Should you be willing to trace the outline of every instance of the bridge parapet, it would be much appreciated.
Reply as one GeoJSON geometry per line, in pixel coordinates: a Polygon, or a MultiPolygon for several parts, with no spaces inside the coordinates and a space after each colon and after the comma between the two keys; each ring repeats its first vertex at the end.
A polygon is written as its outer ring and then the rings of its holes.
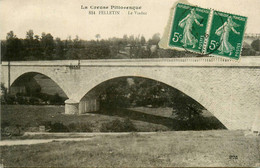
{"type": "MultiPolygon", "coordinates": [[[[80,66],[214,66],[237,66],[235,67],[243,66],[241,67],[248,66],[253,66],[257,67],[260,66],[260,56],[244,56],[238,61],[228,59],[221,57],[198,57],[176,58],[164,58],[142,59],[116,59],[82,60],[63,60],[41,61],[12,61],[10,66],[60,66],[64,67],[78,66],[80,63],[80,66]]],[[[2,62],[2,66],[8,66],[8,62],[2,62]]]]}

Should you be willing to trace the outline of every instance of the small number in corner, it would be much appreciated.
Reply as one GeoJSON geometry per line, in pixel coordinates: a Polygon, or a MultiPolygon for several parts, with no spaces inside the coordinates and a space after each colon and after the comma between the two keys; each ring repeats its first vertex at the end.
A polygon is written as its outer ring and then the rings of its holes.
{"type": "Polygon", "coordinates": [[[236,155],[229,155],[229,159],[238,159],[238,156],[236,155]]]}

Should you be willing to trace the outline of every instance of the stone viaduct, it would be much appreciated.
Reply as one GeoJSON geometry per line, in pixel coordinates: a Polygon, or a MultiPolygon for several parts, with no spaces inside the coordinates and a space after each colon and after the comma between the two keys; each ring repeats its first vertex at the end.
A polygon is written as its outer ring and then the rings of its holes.
{"type": "Polygon", "coordinates": [[[213,57],[203,57],[199,58],[181,58],[147,59],[111,60],[82,60],[46,61],[3,62],[1,68],[1,81],[5,86],[10,87],[15,80],[22,75],[28,74],[32,72],[42,74],[47,76],[57,83],[66,94],[69,99],[65,101],[65,114],[79,114],[90,111],[94,111],[98,109],[97,93],[91,94],[91,90],[96,87],[109,80],[120,77],[140,77],[152,79],[162,82],[179,90],[191,97],[205,107],[229,129],[234,130],[240,129],[245,130],[255,130],[260,131],[260,57],[243,57],[239,62],[213,57]]]}

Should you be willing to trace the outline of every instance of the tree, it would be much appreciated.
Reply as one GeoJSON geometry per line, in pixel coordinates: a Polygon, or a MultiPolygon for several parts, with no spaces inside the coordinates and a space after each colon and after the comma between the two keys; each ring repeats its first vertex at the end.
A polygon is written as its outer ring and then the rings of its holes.
{"type": "Polygon", "coordinates": [[[256,39],[258,40],[254,40],[251,44],[252,48],[256,51],[260,51],[260,39],[256,39]]]}
{"type": "Polygon", "coordinates": [[[9,31],[11,32],[7,33],[6,40],[6,49],[4,57],[3,55],[3,60],[11,60],[9,61],[16,60],[23,60],[22,54],[23,48],[23,46],[21,40],[16,37],[16,35],[14,35],[13,31],[9,31]]]}
{"type": "Polygon", "coordinates": [[[157,33],[153,35],[151,40],[151,44],[154,45],[158,45],[158,44],[160,40],[160,35],[161,34],[157,33]]]}
{"type": "Polygon", "coordinates": [[[62,42],[60,38],[56,38],[55,41],[56,46],[55,49],[56,49],[55,52],[55,59],[64,59],[65,51],[64,50],[65,46],[64,48],[64,43],[62,42]]]}
{"type": "Polygon", "coordinates": [[[79,55],[77,50],[74,48],[68,48],[70,49],[66,52],[65,57],[67,59],[73,59],[71,60],[79,59],[79,55]]]}
{"type": "Polygon", "coordinates": [[[42,33],[41,41],[41,45],[43,49],[44,53],[43,52],[44,58],[42,59],[52,59],[52,56],[54,52],[55,45],[53,37],[49,32],[48,34],[42,33]]]}
{"type": "Polygon", "coordinates": [[[34,34],[33,30],[28,30],[30,31],[26,32],[26,39],[33,40],[34,36],[34,34]]]}
{"type": "Polygon", "coordinates": [[[250,48],[243,48],[242,51],[241,55],[244,56],[255,56],[256,55],[256,51],[254,49],[250,48]]]}
{"type": "Polygon", "coordinates": [[[146,43],[145,37],[143,36],[141,36],[141,38],[140,42],[142,46],[146,43]]]}
{"type": "Polygon", "coordinates": [[[24,48],[25,49],[23,55],[24,59],[27,60],[38,60],[42,58],[41,55],[42,54],[39,38],[39,36],[37,35],[34,36],[34,34],[33,30],[28,30],[30,31],[26,32],[26,39],[23,40],[24,48]],[[34,38],[35,36],[35,40],[34,38]]]}
{"type": "Polygon", "coordinates": [[[128,37],[125,33],[125,35],[123,35],[123,41],[124,45],[127,45],[128,43],[128,37]]]}
{"type": "Polygon", "coordinates": [[[86,53],[85,53],[89,59],[106,59],[110,58],[110,48],[108,44],[100,44],[93,41],[93,42],[87,45],[85,49],[86,53]]]}
{"type": "Polygon", "coordinates": [[[4,84],[5,83],[1,83],[1,103],[5,103],[6,101],[7,93],[7,89],[4,84]]]}
{"type": "Polygon", "coordinates": [[[73,46],[75,49],[79,49],[82,48],[81,41],[82,40],[80,40],[78,35],[76,35],[75,39],[73,41],[73,46]]]}
{"type": "Polygon", "coordinates": [[[201,115],[203,108],[200,104],[196,102],[191,98],[182,93],[174,97],[173,98],[173,109],[176,114],[177,114],[177,118],[180,120],[187,121],[188,119],[188,121],[195,117],[197,117],[201,115]]]}
{"type": "Polygon", "coordinates": [[[137,45],[136,44],[134,36],[135,35],[131,35],[128,39],[130,44],[133,46],[137,45]]]}
{"type": "Polygon", "coordinates": [[[35,35],[35,37],[34,35],[35,39],[39,41],[40,39],[39,35],[35,35]]]}
{"type": "Polygon", "coordinates": [[[98,42],[98,39],[102,36],[100,34],[96,34],[95,36],[98,42]]]}
{"type": "Polygon", "coordinates": [[[51,96],[50,101],[51,104],[57,104],[55,105],[62,104],[64,103],[62,99],[62,97],[60,97],[58,93],[55,93],[55,95],[51,96]]]}
{"type": "Polygon", "coordinates": [[[108,108],[124,107],[128,107],[129,105],[129,100],[127,96],[128,96],[129,92],[129,87],[127,84],[127,80],[124,78],[118,78],[120,79],[108,81],[106,89],[101,95],[102,99],[101,99],[103,106],[107,107],[108,108]]]}
{"type": "Polygon", "coordinates": [[[11,32],[7,33],[6,40],[16,39],[14,38],[16,38],[16,34],[15,36],[13,31],[9,31],[11,32]]]}

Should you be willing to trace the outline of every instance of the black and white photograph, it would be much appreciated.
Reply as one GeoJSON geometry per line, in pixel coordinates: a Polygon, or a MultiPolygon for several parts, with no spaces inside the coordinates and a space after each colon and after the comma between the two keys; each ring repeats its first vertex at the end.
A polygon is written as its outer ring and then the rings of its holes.
{"type": "Polygon", "coordinates": [[[55,168],[82,167],[260,167],[260,0],[105,0],[0,0],[1,87],[0,122],[1,133],[0,138],[0,168],[9,167],[51,167],[55,168]]]}

